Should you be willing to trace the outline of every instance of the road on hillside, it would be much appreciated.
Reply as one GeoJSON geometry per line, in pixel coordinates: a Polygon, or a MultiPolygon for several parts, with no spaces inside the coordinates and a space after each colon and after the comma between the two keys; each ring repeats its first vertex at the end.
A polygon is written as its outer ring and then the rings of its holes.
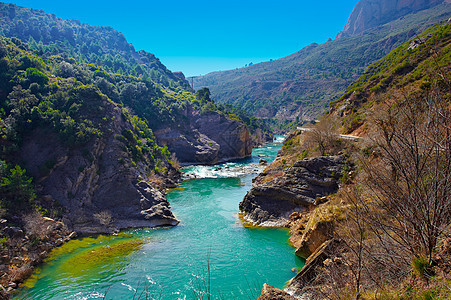
{"type": "MultiPolygon", "coordinates": [[[[352,140],[356,141],[362,139],[362,137],[361,137],[350,135],[337,134],[337,136],[343,139],[352,140]]],[[[310,132],[314,129],[313,128],[297,127],[297,131],[298,130],[305,132],[310,132]]]]}

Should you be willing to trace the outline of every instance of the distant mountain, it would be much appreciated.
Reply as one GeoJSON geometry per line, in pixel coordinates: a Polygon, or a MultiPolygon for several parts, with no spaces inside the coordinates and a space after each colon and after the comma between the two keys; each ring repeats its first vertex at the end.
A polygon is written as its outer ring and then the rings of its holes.
{"type": "Polygon", "coordinates": [[[362,74],[368,65],[381,58],[395,48],[430,26],[451,16],[451,4],[443,3],[430,8],[406,15],[393,21],[368,30],[361,34],[337,39],[320,45],[312,44],[289,56],[273,61],[258,64],[248,67],[228,71],[211,73],[194,79],[194,88],[208,87],[211,91],[213,99],[218,102],[232,104],[250,112],[255,116],[263,118],[294,119],[298,117],[305,120],[314,119],[327,108],[328,103],[339,98],[346,91],[346,87],[362,74]]]}
{"type": "Polygon", "coordinates": [[[335,116],[341,123],[343,133],[352,133],[356,135],[363,135],[372,129],[368,124],[376,114],[376,112],[387,110],[387,102],[394,103],[410,98],[426,99],[432,95],[440,94],[449,99],[450,87],[449,74],[451,74],[451,19],[430,27],[419,36],[399,46],[382,59],[370,65],[361,77],[348,87],[347,92],[336,101],[330,103],[330,116],[335,116]]]}
{"type": "Polygon", "coordinates": [[[153,81],[167,87],[175,88],[180,86],[184,89],[190,90],[189,84],[181,74],[174,74],[169,70],[152,54],[142,50],[136,52],[134,46],[129,44],[123,34],[110,27],[94,26],[82,23],[78,20],[65,20],[39,10],[20,7],[13,4],[0,3],[0,35],[7,37],[15,37],[28,44],[32,49],[36,49],[42,54],[50,55],[61,54],[72,57],[81,62],[92,63],[103,67],[106,71],[128,75],[148,77],[153,81]]]}
{"type": "Polygon", "coordinates": [[[336,38],[358,34],[370,29],[387,23],[409,14],[436,6],[446,1],[443,0],[361,0],[356,6],[350,16],[347,23],[342,31],[337,36],[336,38]]]}

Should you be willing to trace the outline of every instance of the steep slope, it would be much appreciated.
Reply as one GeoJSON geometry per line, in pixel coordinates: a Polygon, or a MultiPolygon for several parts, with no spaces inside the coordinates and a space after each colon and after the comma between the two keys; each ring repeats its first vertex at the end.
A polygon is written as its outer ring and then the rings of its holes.
{"type": "MultiPolygon", "coordinates": [[[[65,78],[72,77],[86,84],[96,83],[100,90],[112,100],[129,108],[146,122],[148,126],[156,132],[158,142],[167,146],[177,157],[181,163],[202,163],[211,164],[232,159],[241,158],[249,156],[254,143],[258,144],[258,141],[251,141],[247,126],[240,118],[223,107],[218,107],[209,98],[202,102],[194,95],[183,75],[169,71],[154,55],[141,51],[136,52],[122,34],[109,27],[96,27],[81,23],[77,20],[64,20],[40,11],[21,7],[11,4],[0,3],[0,32],[9,37],[17,38],[28,44],[29,48],[42,57],[55,60],[60,63],[55,67],[56,75],[65,78]],[[87,64],[94,64],[101,67],[91,77],[86,75],[87,64]],[[217,120],[211,127],[217,130],[212,130],[202,122],[217,120]],[[227,139],[223,132],[228,129],[232,129],[227,139]],[[209,119],[202,116],[208,114],[216,116],[209,119]],[[75,61],[85,62],[86,65],[75,64],[75,61]]],[[[0,93],[5,92],[0,88],[0,93]]]]}
{"type": "Polygon", "coordinates": [[[358,36],[344,37],[321,45],[313,44],[292,55],[274,61],[257,64],[249,67],[228,71],[211,73],[194,79],[196,89],[204,86],[209,88],[215,101],[231,104],[252,112],[255,116],[263,118],[292,119],[299,117],[306,120],[313,119],[322,111],[326,109],[328,103],[339,98],[345,91],[347,86],[360,76],[368,65],[387,54],[393,49],[422,31],[431,25],[451,16],[451,4],[441,4],[432,8],[407,15],[399,19],[369,30],[358,36]]]}
{"type": "Polygon", "coordinates": [[[441,0],[408,0],[410,1],[402,0],[362,0],[355,7],[342,31],[337,34],[337,38],[359,34],[367,30],[387,23],[409,14],[422,10],[431,8],[447,1],[441,0]]]}
{"type": "Polygon", "coordinates": [[[42,54],[54,55],[63,53],[81,62],[93,63],[103,67],[106,71],[130,75],[149,77],[155,82],[167,87],[175,88],[179,87],[186,90],[190,90],[189,84],[180,73],[175,74],[170,71],[152,54],[141,50],[136,52],[133,45],[129,44],[123,34],[110,27],[101,27],[88,25],[76,20],[64,20],[53,15],[48,14],[43,11],[21,7],[12,4],[0,3],[0,34],[7,37],[15,37],[26,43],[30,44],[31,48],[36,49],[42,54]]]}
{"type": "MultiPolygon", "coordinates": [[[[51,250],[80,233],[111,233],[124,228],[175,225],[179,222],[173,215],[161,190],[161,186],[174,186],[181,173],[173,167],[168,150],[158,146],[152,132],[144,121],[110,99],[99,90],[100,83],[94,80],[94,73],[102,71],[100,67],[77,63],[72,59],[68,62],[59,57],[42,59],[17,39],[11,40],[0,37],[0,252],[0,298],[8,300],[8,293],[12,291],[31,274],[34,267],[43,261],[51,250]],[[78,71],[82,82],[72,77],[67,78],[58,76],[59,65],[63,62],[65,68],[78,71]]],[[[127,81],[127,76],[121,76],[123,80],[127,81]]]]}
{"type": "MultiPolygon", "coordinates": [[[[253,222],[265,225],[265,221],[278,220],[290,228],[290,240],[296,248],[296,255],[306,258],[306,265],[288,284],[285,291],[297,298],[321,299],[326,295],[333,298],[348,297],[376,298],[381,296],[392,299],[414,299],[418,297],[450,299],[450,291],[441,284],[450,280],[451,253],[450,249],[451,185],[450,175],[451,153],[451,80],[451,20],[436,24],[417,37],[403,44],[382,59],[372,64],[338,101],[331,103],[331,110],[315,127],[298,129],[287,136],[276,160],[257,177],[252,188],[240,205],[243,215],[253,222]],[[329,166],[318,162],[336,160],[337,155],[345,159],[332,174],[329,166]],[[338,135],[341,126],[360,138],[338,135]],[[354,118],[357,127],[347,127],[354,118]],[[332,184],[338,184],[339,190],[330,190],[332,184]],[[307,201],[308,194],[317,194],[307,201]]],[[[286,295],[282,299],[292,299],[286,295]]]]}
{"type": "MultiPolygon", "coordinates": [[[[26,44],[2,38],[0,42],[2,68],[0,74],[2,84],[0,88],[0,142],[2,146],[0,157],[12,166],[21,165],[33,176],[37,189],[38,203],[55,214],[66,218],[66,225],[79,232],[99,232],[131,227],[166,225],[176,225],[177,221],[170,211],[168,203],[160,192],[147,180],[151,174],[156,174],[170,181],[179,179],[179,173],[170,163],[168,150],[158,146],[151,130],[139,117],[132,115],[101,92],[97,84],[86,84],[73,78],[57,77],[58,61],[49,59],[43,60],[29,51],[26,44]],[[99,214],[107,215],[108,222],[98,219],[99,214]],[[63,210],[54,210],[59,205],[63,210]]],[[[13,215],[30,210],[32,197],[19,199],[12,193],[8,192],[9,187],[16,190],[10,180],[6,180],[2,185],[1,201],[0,205],[13,215]]],[[[92,65],[84,71],[85,78],[92,78],[99,68],[92,65]]],[[[84,67],[67,63],[71,68],[84,67]]]]}
{"type": "Polygon", "coordinates": [[[352,133],[358,135],[365,135],[371,132],[373,120],[377,111],[386,109],[386,99],[395,102],[423,93],[430,93],[435,87],[437,74],[445,80],[449,80],[451,53],[451,35],[449,26],[451,20],[432,27],[416,38],[395,49],[381,60],[376,62],[368,67],[365,73],[348,88],[347,92],[336,101],[330,103],[331,117],[336,117],[341,123],[341,131],[345,133],[352,133]]]}

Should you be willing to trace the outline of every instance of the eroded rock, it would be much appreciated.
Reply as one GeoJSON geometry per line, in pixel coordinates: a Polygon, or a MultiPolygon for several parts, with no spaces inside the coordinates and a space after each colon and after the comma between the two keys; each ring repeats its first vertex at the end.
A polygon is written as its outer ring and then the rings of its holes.
{"type": "Polygon", "coordinates": [[[252,188],[246,195],[244,199],[240,204],[239,208],[245,219],[254,223],[264,226],[284,226],[288,221],[291,213],[305,211],[316,204],[316,199],[328,195],[337,191],[339,186],[339,179],[342,175],[345,162],[344,156],[331,156],[329,157],[319,157],[298,161],[293,166],[281,171],[277,169],[267,170],[256,178],[252,188]]]}
{"type": "Polygon", "coordinates": [[[297,298],[303,298],[303,297],[308,299],[308,295],[303,289],[311,284],[316,278],[320,269],[324,265],[324,261],[334,256],[337,248],[340,244],[340,240],[332,239],[323,243],[307,260],[305,265],[301,271],[292,279],[284,290],[284,291],[297,298]]]}
{"type": "Polygon", "coordinates": [[[282,290],[273,287],[265,283],[263,287],[261,295],[256,299],[259,300],[294,300],[297,299],[282,290]]]}
{"type": "MultiPolygon", "coordinates": [[[[133,126],[122,114],[120,108],[110,103],[105,103],[105,115],[112,120],[109,132],[100,138],[94,139],[82,147],[74,148],[67,147],[53,131],[35,130],[24,139],[20,154],[26,168],[36,180],[40,194],[44,195],[44,201],[55,200],[64,207],[64,222],[73,230],[80,233],[109,233],[122,229],[134,227],[151,227],[165,225],[175,225],[179,223],[169,209],[169,204],[162,193],[150,185],[146,180],[150,171],[149,166],[146,162],[134,159],[124,149],[124,144],[115,137],[121,135],[124,130],[133,130],[133,126]],[[52,166],[43,173],[43,166],[52,166]]],[[[168,172],[177,177],[177,171],[167,164],[168,172]]]]}
{"type": "Polygon", "coordinates": [[[186,120],[182,126],[174,127],[166,127],[155,131],[155,135],[160,145],[166,145],[171,152],[176,154],[177,159],[184,165],[191,164],[214,164],[231,160],[244,158],[250,156],[252,151],[253,142],[250,137],[249,132],[245,124],[239,121],[226,118],[226,117],[215,112],[209,112],[202,114],[192,109],[189,109],[185,112],[186,120]]]}

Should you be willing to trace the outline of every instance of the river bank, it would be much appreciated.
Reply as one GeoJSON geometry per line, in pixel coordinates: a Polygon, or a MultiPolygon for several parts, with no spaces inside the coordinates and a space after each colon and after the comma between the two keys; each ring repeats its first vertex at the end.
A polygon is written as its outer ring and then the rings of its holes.
{"type": "Polygon", "coordinates": [[[213,298],[218,297],[238,299],[256,298],[260,294],[262,285],[266,282],[280,288],[302,268],[304,262],[294,255],[294,248],[288,243],[289,233],[287,229],[267,229],[245,228],[240,221],[238,215],[238,204],[250,188],[254,177],[263,167],[259,165],[260,155],[269,161],[274,159],[281,144],[280,138],[275,143],[254,149],[253,157],[243,161],[232,162],[216,166],[194,166],[184,170],[185,174],[194,174],[198,178],[186,180],[177,188],[167,194],[175,215],[181,222],[178,226],[170,228],[130,230],[119,236],[77,239],[68,243],[59,249],[32,277],[16,297],[25,297],[44,299],[60,298],[83,299],[93,299],[97,297],[130,297],[134,292],[162,293],[162,299],[182,299],[189,298],[196,292],[205,293],[205,281],[208,275],[207,268],[210,264],[210,281],[213,298]],[[278,259],[273,259],[276,252],[278,259]],[[246,174],[250,170],[254,174],[246,174]]]}

